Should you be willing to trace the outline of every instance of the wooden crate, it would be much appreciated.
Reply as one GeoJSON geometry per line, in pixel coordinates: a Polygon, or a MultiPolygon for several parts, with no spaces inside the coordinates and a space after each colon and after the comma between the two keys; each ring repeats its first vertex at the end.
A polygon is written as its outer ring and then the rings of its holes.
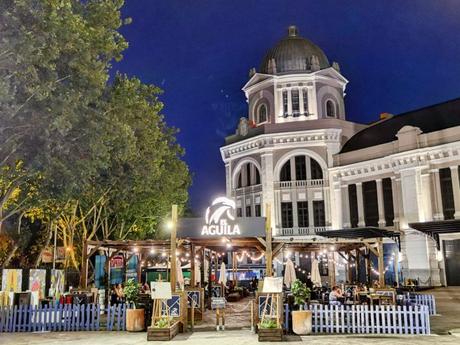
{"type": "Polygon", "coordinates": [[[266,329],[262,328],[258,328],[258,341],[262,342],[266,341],[267,342],[278,342],[283,340],[283,329],[281,328],[272,328],[266,329]]]}
{"type": "Polygon", "coordinates": [[[149,327],[147,331],[147,341],[168,341],[172,339],[178,334],[179,330],[179,323],[180,322],[176,321],[168,328],[161,328],[149,327]]]}

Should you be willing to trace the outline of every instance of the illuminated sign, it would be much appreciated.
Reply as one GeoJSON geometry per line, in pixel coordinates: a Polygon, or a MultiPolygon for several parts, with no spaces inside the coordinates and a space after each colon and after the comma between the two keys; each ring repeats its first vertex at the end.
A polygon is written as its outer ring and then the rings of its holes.
{"type": "Polygon", "coordinates": [[[219,197],[213,201],[211,205],[207,208],[205,216],[205,224],[202,228],[201,235],[220,236],[227,235],[231,236],[237,235],[241,235],[240,226],[235,222],[236,206],[234,201],[225,197],[219,197]]]}

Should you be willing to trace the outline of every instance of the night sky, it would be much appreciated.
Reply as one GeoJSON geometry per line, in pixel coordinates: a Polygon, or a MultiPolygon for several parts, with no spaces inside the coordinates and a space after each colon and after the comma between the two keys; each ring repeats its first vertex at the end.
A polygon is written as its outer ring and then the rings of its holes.
{"type": "Polygon", "coordinates": [[[133,22],[121,30],[131,46],[125,51],[123,61],[114,66],[121,72],[138,76],[143,82],[155,84],[165,90],[161,98],[165,105],[164,113],[168,124],[180,128],[179,141],[186,150],[185,158],[193,174],[193,185],[190,191],[191,205],[195,212],[201,213],[214,197],[225,192],[224,166],[219,151],[225,136],[234,132],[239,117],[247,115],[246,101],[241,89],[248,79],[248,72],[251,67],[258,69],[265,52],[286,34],[287,27],[292,24],[297,25],[302,36],[308,38],[322,48],[331,62],[338,61],[343,75],[349,80],[345,99],[347,120],[359,122],[369,122],[377,119],[381,112],[398,113],[460,97],[460,1],[454,0],[407,0],[363,1],[323,0],[319,1],[247,0],[208,1],[192,0],[126,0],[123,16],[132,18],[133,22]]]}

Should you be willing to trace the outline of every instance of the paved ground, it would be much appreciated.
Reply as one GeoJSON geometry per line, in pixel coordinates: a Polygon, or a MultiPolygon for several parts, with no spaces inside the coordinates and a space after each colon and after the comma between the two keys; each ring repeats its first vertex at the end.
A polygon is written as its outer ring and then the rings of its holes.
{"type": "MultiPolygon", "coordinates": [[[[431,317],[432,336],[355,336],[309,336],[303,337],[291,336],[286,339],[289,344],[329,345],[348,344],[371,345],[387,344],[396,345],[411,345],[460,344],[460,287],[452,288],[437,289],[425,292],[435,294],[438,315],[431,317]]],[[[163,342],[147,342],[145,333],[109,332],[77,332],[73,333],[32,333],[10,334],[6,333],[0,334],[0,345],[68,345],[82,345],[86,344],[97,345],[117,345],[162,344],[163,342]]],[[[229,330],[222,332],[211,331],[180,334],[171,342],[164,342],[166,344],[197,345],[241,345],[258,344],[257,336],[246,329],[237,331],[229,330]]],[[[227,317],[228,326],[247,324],[246,313],[236,313],[227,317]]],[[[234,309],[239,312],[249,300],[246,300],[234,305],[234,309]]],[[[212,326],[212,320],[208,320],[209,326],[212,326]]]]}
{"type": "Polygon", "coordinates": [[[448,334],[449,331],[456,330],[457,333],[460,333],[460,287],[449,287],[447,288],[434,289],[426,292],[427,294],[434,294],[436,303],[438,315],[431,317],[431,327],[432,333],[439,334],[448,334]]]}
{"type": "MultiPolygon", "coordinates": [[[[257,336],[249,331],[233,331],[217,332],[199,332],[184,334],[179,334],[172,342],[146,342],[146,333],[106,332],[77,332],[73,333],[21,334],[0,334],[0,344],[17,345],[65,345],[69,344],[76,345],[83,345],[87,344],[96,345],[128,345],[151,344],[211,345],[215,344],[222,345],[247,345],[258,344],[257,336]]],[[[460,338],[447,335],[442,336],[433,336],[417,337],[413,336],[395,337],[355,336],[320,336],[296,337],[289,337],[284,344],[333,345],[343,344],[376,345],[383,344],[390,345],[409,345],[460,344],[460,338]]]]}

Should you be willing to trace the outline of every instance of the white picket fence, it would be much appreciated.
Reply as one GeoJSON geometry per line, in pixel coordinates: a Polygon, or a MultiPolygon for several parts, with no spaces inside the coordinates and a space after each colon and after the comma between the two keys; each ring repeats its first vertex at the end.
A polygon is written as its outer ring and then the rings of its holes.
{"type": "Polygon", "coordinates": [[[421,305],[428,306],[430,314],[431,315],[435,315],[436,313],[436,306],[435,299],[434,295],[426,294],[410,293],[408,292],[405,297],[409,302],[417,305],[421,305]]]}
{"type": "Polygon", "coordinates": [[[349,306],[337,305],[335,306],[327,305],[314,304],[307,307],[312,311],[312,331],[315,333],[331,333],[384,334],[395,334],[430,335],[430,327],[429,310],[427,306],[396,306],[392,305],[384,306],[355,305],[349,306]]]}

